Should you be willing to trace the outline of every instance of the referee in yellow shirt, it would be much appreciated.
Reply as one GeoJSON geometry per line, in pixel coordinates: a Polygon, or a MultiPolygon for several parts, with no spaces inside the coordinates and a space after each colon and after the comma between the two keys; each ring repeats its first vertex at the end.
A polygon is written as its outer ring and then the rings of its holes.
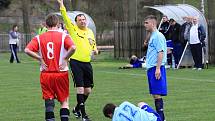
{"type": "Polygon", "coordinates": [[[78,14],[75,18],[76,25],[72,22],[68,16],[67,17],[66,9],[63,3],[63,0],[57,0],[60,6],[60,11],[67,29],[73,40],[76,46],[76,50],[74,54],[71,56],[70,61],[70,65],[72,72],[74,83],[77,89],[77,104],[75,108],[74,106],[73,111],[72,111],[76,118],[82,118],[82,121],[91,121],[87,115],[85,111],[85,103],[93,87],[93,70],[90,62],[91,60],[91,54],[98,54],[98,50],[97,49],[94,35],[91,29],[87,28],[86,25],[86,18],[84,14],[78,14]]]}

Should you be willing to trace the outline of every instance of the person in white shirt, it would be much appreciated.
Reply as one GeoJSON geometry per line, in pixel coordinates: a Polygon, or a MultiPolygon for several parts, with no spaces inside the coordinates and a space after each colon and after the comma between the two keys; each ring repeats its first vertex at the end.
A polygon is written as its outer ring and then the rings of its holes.
{"type": "Polygon", "coordinates": [[[205,41],[204,41],[206,37],[206,34],[204,28],[201,24],[198,23],[198,19],[197,17],[193,17],[192,24],[192,26],[190,30],[189,42],[194,62],[194,66],[193,70],[199,69],[197,70],[202,70],[203,66],[202,59],[202,47],[206,46],[205,45],[205,41]]]}

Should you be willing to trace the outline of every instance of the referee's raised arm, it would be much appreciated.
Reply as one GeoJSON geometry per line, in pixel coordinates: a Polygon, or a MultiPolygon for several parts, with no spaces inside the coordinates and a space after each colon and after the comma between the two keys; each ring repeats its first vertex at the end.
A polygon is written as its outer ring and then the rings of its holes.
{"type": "Polygon", "coordinates": [[[74,33],[75,28],[74,23],[72,23],[71,19],[68,17],[65,6],[64,5],[63,0],[57,0],[59,4],[60,8],[60,11],[64,22],[66,26],[66,28],[73,39],[74,39],[74,35],[73,37],[74,33]]]}

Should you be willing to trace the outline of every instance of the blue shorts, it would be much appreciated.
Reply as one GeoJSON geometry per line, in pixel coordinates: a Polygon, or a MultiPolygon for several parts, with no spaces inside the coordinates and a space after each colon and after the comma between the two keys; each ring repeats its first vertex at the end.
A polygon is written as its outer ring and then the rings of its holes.
{"type": "Polygon", "coordinates": [[[172,40],[166,40],[167,48],[173,49],[173,44],[172,40]]]}
{"type": "Polygon", "coordinates": [[[132,64],[133,66],[133,68],[141,68],[142,67],[142,63],[140,62],[132,64]]]}
{"type": "Polygon", "coordinates": [[[157,118],[157,121],[161,121],[160,115],[152,108],[148,105],[144,105],[140,108],[142,109],[149,113],[153,113],[157,118]]]}
{"type": "Polygon", "coordinates": [[[160,70],[161,72],[161,77],[158,81],[155,77],[156,66],[151,68],[147,71],[148,81],[150,94],[154,95],[158,95],[165,96],[167,95],[167,84],[166,75],[166,71],[164,66],[161,66],[160,70]]]}

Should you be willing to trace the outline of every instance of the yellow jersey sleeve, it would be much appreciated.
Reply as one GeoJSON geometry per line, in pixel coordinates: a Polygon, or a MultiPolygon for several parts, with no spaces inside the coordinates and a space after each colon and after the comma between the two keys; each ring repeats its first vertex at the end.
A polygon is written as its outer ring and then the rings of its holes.
{"type": "Polygon", "coordinates": [[[64,22],[66,26],[66,28],[70,35],[75,42],[76,39],[76,34],[77,26],[74,25],[74,22],[73,24],[71,20],[68,16],[66,10],[67,9],[63,6],[64,7],[60,7],[60,11],[63,18],[64,22]]]}

